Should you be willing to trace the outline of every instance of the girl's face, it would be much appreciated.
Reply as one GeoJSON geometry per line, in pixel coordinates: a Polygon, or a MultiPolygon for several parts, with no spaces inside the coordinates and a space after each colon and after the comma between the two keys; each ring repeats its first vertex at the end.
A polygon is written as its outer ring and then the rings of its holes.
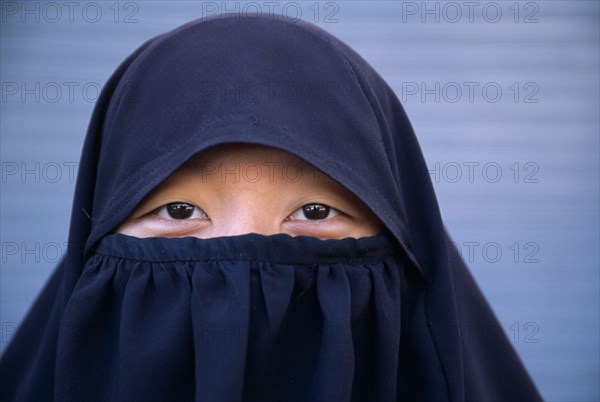
{"type": "Polygon", "coordinates": [[[117,228],[117,232],[136,237],[191,237],[206,238],[254,233],[265,235],[283,233],[295,236],[303,235],[324,239],[359,238],[378,234],[383,227],[377,217],[358,199],[339,184],[309,164],[286,152],[264,146],[245,144],[228,144],[209,149],[195,156],[149,194],[126,221],[117,228]]]}

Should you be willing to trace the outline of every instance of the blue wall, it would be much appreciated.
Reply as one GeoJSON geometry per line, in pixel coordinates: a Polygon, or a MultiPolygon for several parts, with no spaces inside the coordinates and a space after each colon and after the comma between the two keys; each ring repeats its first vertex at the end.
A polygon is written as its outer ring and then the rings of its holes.
{"type": "Polygon", "coordinates": [[[119,62],[145,40],[189,20],[221,11],[269,11],[312,21],[348,42],[382,74],[404,103],[422,145],[446,223],[505,330],[547,400],[599,400],[599,81],[599,5],[598,1],[471,2],[270,2],[2,2],[0,34],[2,100],[0,104],[1,160],[0,232],[1,238],[0,298],[1,348],[4,347],[64,251],[75,175],[84,134],[98,91],[119,62]]]}

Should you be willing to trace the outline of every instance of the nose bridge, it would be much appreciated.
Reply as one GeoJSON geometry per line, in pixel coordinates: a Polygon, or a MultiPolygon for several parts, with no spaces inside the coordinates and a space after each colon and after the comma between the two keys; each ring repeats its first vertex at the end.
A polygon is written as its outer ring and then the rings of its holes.
{"type": "Polygon", "coordinates": [[[259,198],[253,202],[249,202],[242,197],[242,202],[231,203],[227,208],[227,213],[217,222],[215,222],[215,230],[218,236],[230,236],[254,233],[265,235],[277,234],[280,229],[274,211],[270,211],[269,207],[261,204],[259,198]]]}
{"type": "MultiPolygon", "coordinates": [[[[282,209],[282,193],[283,189],[280,182],[275,178],[274,182],[271,177],[263,174],[257,177],[244,175],[222,178],[218,184],[219,190],[219,200],[220,206],[213,216],[213,230],[214,236],[231,236],[252,233],[267,235],[280,233],[282,216],[286,213],[282,209]]],[[[239,162],[236,172],[248,170],[243,167],[260,165],[261,161],[250,158],[239,162]]]]}
{"type": "Polygon", "coordinates": [[[242,235],[240,234],[255,233],[265,235],[270,235],[277,232],[273,224],[267,221],[262,217],[255,214],[245,214],[237,219],[228,222],[223,228],[225,232],[224,236],[242,235]]]}

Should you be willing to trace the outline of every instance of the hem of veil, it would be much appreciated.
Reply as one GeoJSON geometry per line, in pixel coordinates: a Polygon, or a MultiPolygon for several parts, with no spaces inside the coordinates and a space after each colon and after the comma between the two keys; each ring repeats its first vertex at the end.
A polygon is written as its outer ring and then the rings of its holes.
{"type": "Polygon", "coordinates": [[[235,236],[201,239],[193,237],[171,238],[160,237],[146,238],[139,238],[118,233],[114,233],[106,236],[99,241],[93,254],[130,260],[154,262],[233,261],[267,262],[280,264],[311,265],[325,263],[354,263],[358,264],[393,257],[396,253],[386,235],[378,235],[370,237],[320,240],[320,239],[304,236],[293,237],[286,234],[278,234],[267,236],[253,233],[235,236]]]}

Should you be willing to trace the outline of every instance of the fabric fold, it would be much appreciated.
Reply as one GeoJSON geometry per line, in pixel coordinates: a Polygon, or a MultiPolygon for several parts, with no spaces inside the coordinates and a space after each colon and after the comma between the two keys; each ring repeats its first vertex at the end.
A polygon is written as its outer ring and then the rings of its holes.
{"type": "Polygon", "coordinates": [[[325,266],[318,270],[317,277],[317,293],[323,321],[322,338],[320,353],[319,370],[314,371],[315,386],[313,390],[319,395],[323,395],[328,400],[349,400],[352,393],[352,383],[355,361],[352,343],[351,322],[351,294],[347,274],[343,267],[325,266]],[[323,372],[326,368],[327,372],[323,372]]]}
{"type": "MultiPolygon", "coordinates": [[[[115,234],[104,238],[88,261],[65,310],[57,363],[60,388],[55,389],[57,400],[155,400],[156,395],[168,395],[171,400],[220,401],[309,400],[353,400],[353,390],[362,389],[364,395],[373,394],[383,384],[396,382],[398,355],[397,320],[403,283],[399,273],[403,270],[386,236],[360,239],[322,240],[282,235],[269,236],[247,235],[203,240],[193,238],[171,239],[164,238],[142,239],[115,234]],[[384,379],[375,379],[356,372],[356,353],[380,373],[391,371],[384,379]],[[367,344],[377,354],[370,356],[356,350],[367,344]]],[[[393,393],[384,393],[379,400],[394,400],[393,393]]]]}
{"type": "Polygon", "coordinates": [[[246,356],[246,345],[248,333],[249,311],[250,274],[248,263],[239,263],[232,261],[216,261],[210,264],[205,263],[201,266],[194,266],[192,273],[191,314],[194,332],[196,387],[196,400],[201,401],[226,400],[241,400],[246,356]]]}

